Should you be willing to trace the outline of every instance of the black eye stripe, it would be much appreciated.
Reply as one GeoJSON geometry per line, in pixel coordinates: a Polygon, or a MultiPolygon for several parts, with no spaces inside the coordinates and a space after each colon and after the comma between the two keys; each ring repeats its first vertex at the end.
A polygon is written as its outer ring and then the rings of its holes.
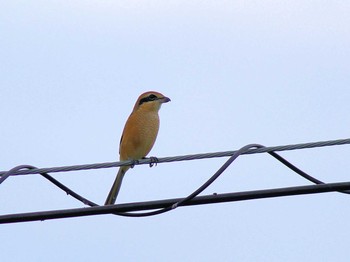
{"type": "Polygon", "coordinates": [[[152,94],[148,95],[150,96],[145,97],[140,100],[139,105],[140,105],[146,102],[157,100],[158,98],[156,95],[152,94]]]}

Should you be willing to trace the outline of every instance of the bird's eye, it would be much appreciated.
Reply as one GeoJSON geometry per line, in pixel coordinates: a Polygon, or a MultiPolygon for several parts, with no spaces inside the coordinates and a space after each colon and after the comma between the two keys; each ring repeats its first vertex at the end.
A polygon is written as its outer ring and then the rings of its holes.
{"type": "Polygon", "coordinates": [[[150,97],[149,98],[152,100],[156,99],[158,97],[156,95],[152,94],[148,96],[150,97]]]}
{"type": "Polygon", "coordinates": [[[148,95],[148,96],[141,99],[139,103],[139,105],[143,104],[143,103],[157,100],[158,98],[155,94],[152,94],[148,95]]]}

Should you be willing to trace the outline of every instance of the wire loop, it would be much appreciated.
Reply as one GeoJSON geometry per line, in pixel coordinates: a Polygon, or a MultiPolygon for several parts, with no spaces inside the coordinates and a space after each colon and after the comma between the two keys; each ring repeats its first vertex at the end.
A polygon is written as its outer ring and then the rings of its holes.
{"type": "MultiPolygon", "coordinates": [[[[244,154],[263,153],[263,152],[268,153],[284,165],[292,170],[299,175],[315,184],[320,185],[325,183],[309,175],[273,151],[282,151],[333,145],[348,144],[350,143],[350,139],[343,139],[341,140],[337,140],[321,142],[309,143],[294,145],[274,147],[268,147],[258,144],[250,144],[243,147],[238,150],[234,151],[195,155],[185,157],[177,157],[178,161],[185,160],[190,160],[223,156],[229,154],[231,155],[228,160],[204,183],[200,187],[185,198],[179,199],[165,207],[153,211],[140,213],[138,212],[109,212],[112,214],[129,217],[141,217],[158,215],[175,209],[180,206],[183,206],[189,203],[213,183],[238,157],[244,154]]],[[[22,174],[31,174],[38,173],[68,194],[85,204],[91,207],[102,208],[95,203],[81,196],[55,179],[43,170],[51,170],[48,168],[42,170],[30,165],[20,165],[6,172],[0,172],[0,184],[11,176],[22,174]]],[[[67,171],[77,170],[91,169],[93,165],[76,166],[59,168],[51,168],[52,172],[67,171]]],[[[143,159],[131,162],[134,164],[147,164],[154,163],[154,156],[150,159],[143,159]]],[[[156,163],[167,162],[171,162],[176,160],[165,158],[159,158],[156,163]]],[[[350,190],[336,190],[340,193],[350,194],[350,190]]],[[[124,165],[126,162],[116,162],[117,166],[124,165]]],[[[112,166],[111,163],[107,163],[106,168],[112,166]]],[[[94,168],[103,168],[103,164],[100,164],[100,166],[94,168]]],[[[121,205],[112,205],[116,207],[121,205]]]]}

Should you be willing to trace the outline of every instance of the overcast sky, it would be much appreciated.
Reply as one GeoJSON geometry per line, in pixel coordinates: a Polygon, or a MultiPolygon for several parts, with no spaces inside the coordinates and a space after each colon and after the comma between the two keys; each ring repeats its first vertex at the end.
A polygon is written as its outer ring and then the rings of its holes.
{"type": "MultiPolygon", "coordinates": [[[[145,91],[156,90],[171,98],[171,102],[163,105],[160,113],[161,125],[157,141],[150,155],[160,157],[233,150],[250,143],[259,143],[268,146],[344,138],[350,138],[350,1],[115,1],[103,0],[38,1],[2,0],[0,4],[0,120],[0,170],[8,170],[20,164],[48,167],[117,161],[121,132],[138,96],[145,91]]],[[[350,208],[350,196],[335,193],[289,197],[180,208],[162,215],[146,218],[127,218],[108,215],[4,225],[0,225],[1,261],[268,261],[348,261],[350,208]]],[[[121,203],[182,197],[188,195],[205,181],[225,162],[226,158],[161,164],[156,167],[138,166],[127,173],[117,201],[121,203]]],[[[234,192],[310,184],[265,154],[240,157],[204,194],[234,192]]],[[[0,186],[1,214],[84,207],[38,175],[11,177],[0,186]]],[[[327,182],[349,181],[349,163],[350,145],[281,153],[288,159],[308,173],[327,182]]],[[[117,172],[116,168],[98,170],[60,173],[53,176],[94,202],[103,204],[117,172]]]]}

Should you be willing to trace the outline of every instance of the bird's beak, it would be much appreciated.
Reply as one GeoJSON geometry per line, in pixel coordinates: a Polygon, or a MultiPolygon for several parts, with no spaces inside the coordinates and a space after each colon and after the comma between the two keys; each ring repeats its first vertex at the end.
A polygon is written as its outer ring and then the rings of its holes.
{"type": "Polygon", "coordinates": [[[163,98],[160,98],[161,103],[166,103],[171,101],[170,98],[166,97],[161,97],[163,98]]]}

